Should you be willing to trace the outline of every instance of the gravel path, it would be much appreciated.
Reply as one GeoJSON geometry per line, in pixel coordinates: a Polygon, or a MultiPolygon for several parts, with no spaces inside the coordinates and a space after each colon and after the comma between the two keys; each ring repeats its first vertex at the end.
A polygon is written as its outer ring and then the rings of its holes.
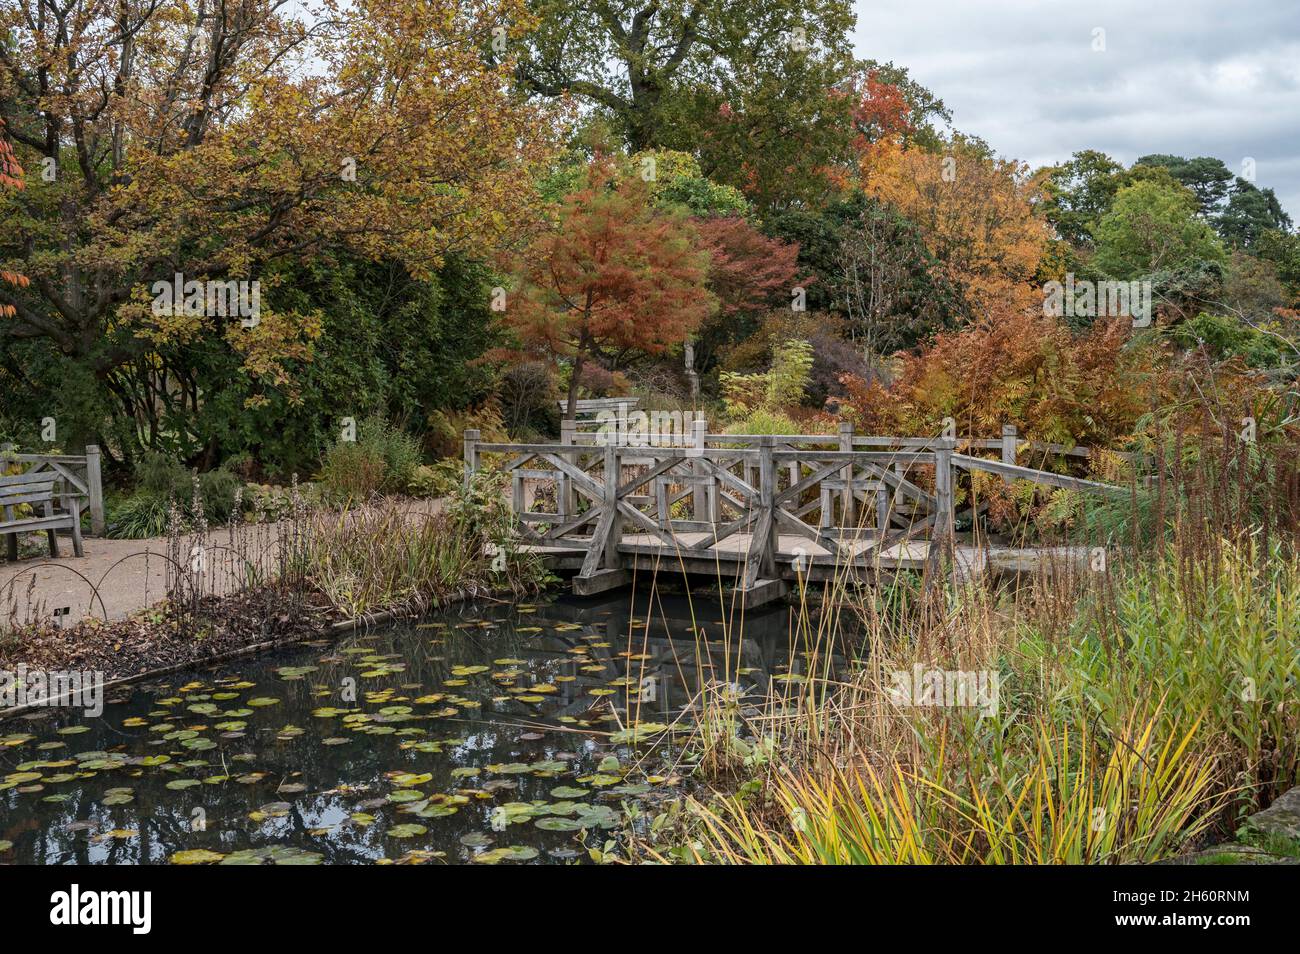
{"type": "Polygon", "coordinates": [[[72,557],[71,538],[59,537],[60,559],[51,561],[47,552],[39,556],[27,556],[14,563],[0,563],[0,619],[22,622],[63,612],[64,622],[70,622],[87,615],[110,619],[123,618],[165,597],[168,542],[166,538],[127,540],[85,537],[83,558],[72,557]]]}
{"type": "MultiPolygon", "coordinates": [[[[71,537],[59,536],[60,559],[50,560],[43,533],[39,536],[41,551],[33,555],[29,544],[17,564],[0,561],[0,629],[12,621],[20,623],[58,615],[66,624],[88,615],[111,620],[126,617],[162,599],[166,594],[169,541],[165,538],[122,540],[91,537],[84,538],[84,557],[74,558],[71,537]]],[[[243,569],[243,559],[233,552],[230,530],[220,526],[208,534],[209,556],[205,565],[205,592],[224,593],[234,589],[243,569]]],[[[266,571],[273,568],[280,530],[288,523],[247,526],[243,529],[246,551],[259,554],[258,560],[266,571]]],[[[441,509],[442,500],[403,500],[398,504],[412,515],[431,514],[441,509]]],[[[184,536],[181,551],[184,556],[190,552],[191,539],[184,536]]]]}

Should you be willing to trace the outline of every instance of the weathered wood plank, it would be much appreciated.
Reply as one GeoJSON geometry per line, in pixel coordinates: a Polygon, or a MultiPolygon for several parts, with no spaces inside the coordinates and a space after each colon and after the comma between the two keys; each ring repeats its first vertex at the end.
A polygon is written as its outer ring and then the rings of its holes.
{"type": "Polygon", "coordinates": [[[1127,488],[1053,473],[1001,462],[970,457],[965,455],[953,454],[952,461],[955,466],[968,470],[981,470],[1005,476],[1029,480],[1036,483],[1079,491],[1120,495],[1128,495],[1131,491],[1127,488]]]}

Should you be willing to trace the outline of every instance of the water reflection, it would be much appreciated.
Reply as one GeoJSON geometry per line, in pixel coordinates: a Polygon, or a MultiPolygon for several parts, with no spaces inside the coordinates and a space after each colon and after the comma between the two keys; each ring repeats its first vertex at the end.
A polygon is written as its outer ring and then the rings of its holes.
{"type": "Polygon", "coordinates": [[[563,599],[542,605],[472,605],[407,624],[296,648],[124,690],[93,720],[65,710],[45,711],[0,724],[0,861],[55,863],[155,863],[192,858],[233,863],[355,863],[385,861],[569,861],[619,829],[625,800],[671,797],[680,782],[672,770],[678,754],[673,734],[654,731],[637,747],[615,733],[630,722],[666,726],[706,680],[724,680],[744,696],[761,697],[771,678],[802,669],[803,661],[785,609],[746,613],[741,640],[739,620],[684,596],[656,594],[653,601],[563,599]]]}

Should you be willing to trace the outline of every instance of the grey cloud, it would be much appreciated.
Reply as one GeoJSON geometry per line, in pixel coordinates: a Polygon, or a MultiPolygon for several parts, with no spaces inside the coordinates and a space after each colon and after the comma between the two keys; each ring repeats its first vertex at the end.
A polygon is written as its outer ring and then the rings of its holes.
{"type": "Polygon", "coordinates": [[[1126,164],[1147,153],[1217,156],[1236,172],[1245,156],[1257,160],[1257,184],[1275,189],[1288,211],[1300,221],[1300,10],[1294,0],[1253,0],[1248,4],[1190,0],[1138,3],[1110,0],[1082,3],[1059,0],[859,0],[856,51],[862,57],[896,61],[943,99],[953,111],[955,127],[982,137],[1001,153],[1036,165],[1060,161],[1081,148],[1100,149],[1126,164]],[[1105,52],[1093,51],[1093,29],[1105,29],[1105,52]]]}

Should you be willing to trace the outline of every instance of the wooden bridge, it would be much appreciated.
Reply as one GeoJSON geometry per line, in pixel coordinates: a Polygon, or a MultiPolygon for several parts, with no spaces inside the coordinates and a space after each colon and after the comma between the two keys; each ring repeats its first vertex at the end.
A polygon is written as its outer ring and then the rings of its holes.
{"type": "Polygon", "coordinates": [[[632,571],[677,569],[735,584],[748,607],[783,597],[793,580],[830,580],[850,569],[863,572],[911,569],[973,576],[989,568],[1031,569],[1047,559],[1079,559],[1087,551],[1067,548],[993,548],[956,545],[953,532],[957,522],[977,515],[984,505],[954,513],[954,480],[959,473],[978,471],[1077,491],[1127,495],[1130,489],[1018,465],[1017,454],[1028,447],[1050,454],[1086,456],[1089,450],[1022,443],[1011,425],[997,439],[914,438],[857,436],[846,422],[835,435],[733,435],[708,433],[704,420],[693,421],[688,438],[668,447],[626,443],[612,434],[580,432],[568,421],[558,444],[484,443],[475,429],[464,432],[466,480],[482,465],[483,455],[502,455],[512,482],[512,507],[519,524],[519,547],[543,556],[555,570],[574,570],[573,591],[586,596],[629,583],[632,571]]]}

